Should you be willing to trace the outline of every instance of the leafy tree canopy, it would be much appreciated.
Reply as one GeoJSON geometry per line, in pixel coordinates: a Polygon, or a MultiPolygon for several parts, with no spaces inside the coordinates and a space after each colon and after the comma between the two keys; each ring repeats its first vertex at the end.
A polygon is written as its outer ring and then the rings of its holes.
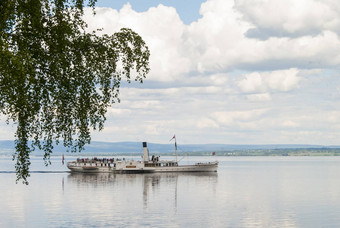
{"type": "MultiPolygon", "coordinates": [[[[16,161],[17,182],[21,179],[23,183],[28,184],[30,160],[30,153],[37,148],[45,152],[44,159],[46,165],[50,164],[50,155],[53,149],[52,142],[61,142],[73,152],[81,151],[86,143],[90,143],[90,129],[103,129],[107,109],[113,102],[119,102],[119,89],[122,78],[126,78],[129,83],[132,76],[135,81],[142,82],[149,70],[149,51],[145,43],[139,35],[131,30],[124,28],[115,34],[98,36],[95,32],[89,33],[85,32],[86,24],[82,19],[83,9],[86,5],[85,0],[0,0],[0,114],[7,116],[7,123],[13,121],[17,126],[15,136],[15,152],[12,159],[16,161]]],[[[97,0],[89,0],[87,4],[93,8],[97,0]]]]}

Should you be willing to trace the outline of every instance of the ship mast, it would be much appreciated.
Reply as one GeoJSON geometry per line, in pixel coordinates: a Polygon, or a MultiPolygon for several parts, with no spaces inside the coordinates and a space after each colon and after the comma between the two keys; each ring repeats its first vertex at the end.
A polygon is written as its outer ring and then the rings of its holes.
{"type": "Polygon", "coordinates": [[[176,164],[178,162],[177,155],[177,147],[176,136],[175,138],[175,150],[176,160],[176,164]]]}
{"type": "Polygon", "coordinates": [[[170,139],[171,142],[174,138],[175,140],[175,150],[176,160],[176,164],[178,162],[177,155],[177,143],[175,135],[170,139]]]}

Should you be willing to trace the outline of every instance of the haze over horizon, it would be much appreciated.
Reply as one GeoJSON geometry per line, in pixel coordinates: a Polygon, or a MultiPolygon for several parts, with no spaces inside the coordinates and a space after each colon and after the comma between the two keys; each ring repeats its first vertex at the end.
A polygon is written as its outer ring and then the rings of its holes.
{"type": "MultiPolygon", "coordinates": [[[[168,1],[154,0],[148,1],[98,0],[95,17],[90,9],[85,9],[85,18],[91,30],[103,28],[102,33],[112,34],[123,27],[131,28],[143,37],[150,49],[151,55],[150,63],[151,71],[143,84],[131,83],[123,83],[120,96],[121,103],[112,105],[107,114],[107,121],[102,132],[95,131],[92,135],[92,141],[118,142],[125,141],[144,141],[166,144],[175,133],[180,144],[293,144],[340,145],[340,1],[296,0],[283,1],[279,0],[230,0],[184,1],[176,0],[168,1]]],[[[5,117],[1,116],[0,140],[13,140],[16,127],[12,123],[5,125],[5,117]]]]}

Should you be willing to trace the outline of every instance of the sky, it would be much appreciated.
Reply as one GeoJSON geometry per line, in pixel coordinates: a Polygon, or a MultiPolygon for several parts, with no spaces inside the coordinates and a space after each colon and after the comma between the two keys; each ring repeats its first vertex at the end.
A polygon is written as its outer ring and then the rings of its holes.
{"type": "MultiPolygon", "coordinates": [[[[117,142],[124,141],[145,141],[157,143],[168,143],[174,134],[180,144],[205,143],[242,144],[303,144],[340,145],[340,0],[209,0],[205,1],[187,0],[135,0],[131,1],[115,0],[98,0],[95,16],[90,9],[86,9],[84,18],[88,25],[89,32],[102,27],[102,33],[111,34],[124,27],[131,28],[143,37],[151,52],[150,61],[151,70],[143,84],[123,82],[120,95],[121,103],[112,105],[107,114],[108,118],[104,130],[92,132],[92,140],[99,141],[117,142]]],[[[13,124],[3,128],[0,140],[10,137],[5,132],[13,131],[13,124]]]]}

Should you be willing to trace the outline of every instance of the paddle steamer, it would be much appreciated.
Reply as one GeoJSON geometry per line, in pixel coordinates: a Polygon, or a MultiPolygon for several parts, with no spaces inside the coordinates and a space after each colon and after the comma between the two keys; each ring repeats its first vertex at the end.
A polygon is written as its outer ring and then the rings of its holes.
{"type": "Polygon", "coordinates": [[[160,160],[158,156],[152,156],[150,160],[149,153],[146,142],[143,142],[143,159],[138,161],[134,160],[116,159],[109,159],[105,158],[101,159],[96,158],[90,159],[79,159],[67,163],[67,167],[73,172],[94,173],[103,173],[107,172],[120,173],[142,173],[165,172],[217,172],[218,162],[197,163],[190,165],[179,165],[177,158],[177,144],[175,140],[175,148],[176,160],[160,160]]]}

